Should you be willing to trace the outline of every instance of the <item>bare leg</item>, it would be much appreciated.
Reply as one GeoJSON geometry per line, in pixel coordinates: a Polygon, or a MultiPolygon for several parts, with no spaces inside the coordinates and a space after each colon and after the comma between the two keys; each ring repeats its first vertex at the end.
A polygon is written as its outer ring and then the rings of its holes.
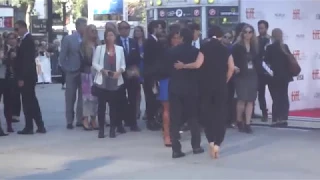
{"type": "Polygon", "coordinates": [[[163,107],[163,112],[162,116],[163,122],[163,132],[164,140],[164,144],[167,146],[171,145],[170,135],[169,126],[170,122],[169,113],[169,102],[164,102],[162,103],[163,107]]]}

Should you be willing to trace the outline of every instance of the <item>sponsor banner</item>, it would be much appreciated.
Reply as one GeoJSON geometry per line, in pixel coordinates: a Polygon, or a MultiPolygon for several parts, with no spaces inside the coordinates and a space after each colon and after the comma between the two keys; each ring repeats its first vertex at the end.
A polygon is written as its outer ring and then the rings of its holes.
{"type": "MultiPolygon", "coordinates": [[[[320,20],[320,12],[318,7],[320,7],[320,1],[310,1],[298,0],[289,2],[285,1],[280,1],[274,4],[274,1],[262,0],[258,1],[246,0],[242,0],[240,10],[241,18],[241,22],[245,22],[251,24],[257,31],[257,24],[259,20],[267,20],[269,23],[269,33],[270,35],[273,28],[281,28],[284,34],[284,42],[288,45],[290,50],[300,65],[302,69],[301,73],[296,77],[294,77],[294,81],[290,83],[288,93],[290,104],[290,110],[299,110],[315,108],[320,108],[320,28],[319,24],[320,20]],[[294,28],[291,27],[294,23],[294,28]]],[[[269,111],[271,111],[272,101],[269,93],[266,93],[267,104],[269,111]]]]}

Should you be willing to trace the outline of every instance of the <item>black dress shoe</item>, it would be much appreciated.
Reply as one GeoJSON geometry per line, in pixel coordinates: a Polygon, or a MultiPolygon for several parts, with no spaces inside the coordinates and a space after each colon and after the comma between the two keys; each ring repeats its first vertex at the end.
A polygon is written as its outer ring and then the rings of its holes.
{"type": "Polygon", "coordinates": [[[2,129],[0,127],[0,136],[8,136],[8,134],[4,133],[2,129]]]}
{"type": "Polygon", "coordinates": [[[201,147],[193,149],[193,154],[199,154],[204,153],[204,149],[201,147]]]}
{"type": "Polygon", "coordinates": [[[38,128],[36,131],[36,133],[45,134],[47,132],[45,128],[46,127],[40,127],[42,128],[38,128]]]}
{"type": "Polygon", "coordinates": [[[71,129],[70,130],[74,128],[73,124],[68,124],[67,127],[67,129],[71,129]]]}
{"type": "Polygon", "coordinates": [[[117,126],[117,132],[121,134],[127,133],[126,132],[126,131],[124,127],[123,126],[119,126],[118,128],[117,126]]]}
{"type": "Polygon", "coordinates": [[[131,131],[136,132],[140,132],[142,130],[137,126],[131,126],[130,129],[131,131]]]}
{"type": "Polygon", "coordinates": [[[101,133],[99,133],[98,136],[98,138],[105,138],[105,135],[101,133]]]}
{"type": "Polygon", "coordinates": [[[17,132],[17,134],[24,135],[30,135],[34,134],[33,130],[24,129],[22,130],[17,132]]]}
{"type": "Polygon", "coordinates": [[[77,122],[76,125],[76,127],[83,127],[83,124],[79,122],[77,122]]]}
{"type": "Polygon", "coordinates": [[[116,136],[116,128],[115,127],[111,127],[109,133],[109,137],[111,138],[115,138],[116,136]]]}
{"type": "Polygon", "coordinates": [[[181,152],[175,152],[175,150],[172,154],[172,158],[180,158],[185,156],[185,153],[184,153],[180,151],[181,152]]]}

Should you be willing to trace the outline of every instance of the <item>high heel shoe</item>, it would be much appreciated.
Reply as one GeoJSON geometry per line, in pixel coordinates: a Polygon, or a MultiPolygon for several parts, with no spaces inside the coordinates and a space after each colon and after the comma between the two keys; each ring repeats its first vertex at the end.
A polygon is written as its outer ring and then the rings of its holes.
{"type": "Polygon", "coordinates": [[[83,124],[83,129],[86,131],[91,131],[93,129],[89,126],[90,127],[87,127],[84,125],[83,124]]]}
{"type": "Polygon", "coordinates": [[[95,124],[97,123],[93,123],[93,121],[90,121],[91,128],[94,130],[99,130],[99,127],[95,124]]]}

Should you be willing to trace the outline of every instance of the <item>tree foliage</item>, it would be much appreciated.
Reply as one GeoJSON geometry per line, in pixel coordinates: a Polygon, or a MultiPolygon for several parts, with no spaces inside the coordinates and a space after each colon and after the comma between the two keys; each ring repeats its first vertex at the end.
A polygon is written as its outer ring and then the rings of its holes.
{"type": "MultiPolygon", "coordinates": [[[[67,0],[66,5],[66,14],[69,19],[76,19],[80,17],[87,17],[88,12],[87,11],[87,0],[67,0]]],[[[62,5],[61,0],[53,0],[53,12],[60,14],[62,18],[62,5]]]]}

